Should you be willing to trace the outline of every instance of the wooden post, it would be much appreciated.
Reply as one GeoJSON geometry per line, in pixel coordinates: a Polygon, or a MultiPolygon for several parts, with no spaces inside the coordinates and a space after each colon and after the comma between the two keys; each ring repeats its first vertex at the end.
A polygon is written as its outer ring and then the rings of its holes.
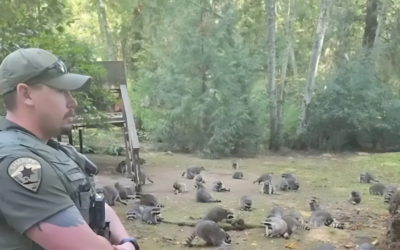
{"type": "Polygon", "coordinates": [[[79,129],[79,139],[80,153],[83,154],[83,140],[82,129],[79,129]]]}

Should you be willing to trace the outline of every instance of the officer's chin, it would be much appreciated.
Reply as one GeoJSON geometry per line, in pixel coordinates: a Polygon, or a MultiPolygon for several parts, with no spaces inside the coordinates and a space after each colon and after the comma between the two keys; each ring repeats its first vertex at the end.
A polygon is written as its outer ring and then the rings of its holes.
{"type": "Polygon", "coordinates": [[[65,124],[61,127],[60,134],[70,134],[72,131],[72,124],[65,124]]]}

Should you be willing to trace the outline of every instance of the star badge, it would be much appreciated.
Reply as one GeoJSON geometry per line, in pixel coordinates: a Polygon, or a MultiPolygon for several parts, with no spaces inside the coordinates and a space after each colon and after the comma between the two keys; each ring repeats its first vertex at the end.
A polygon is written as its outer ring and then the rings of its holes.
{"type": "Polygon", "coordinates": [[[9,176],[15,180],[19,184],[23,187],[33,192],[37,192],[41,182],[41,178],[42,170],[40,163],[35,159],[26,157],[22,157],[15,160],[10,164],[8,168],[8,172],[9,176]]]}

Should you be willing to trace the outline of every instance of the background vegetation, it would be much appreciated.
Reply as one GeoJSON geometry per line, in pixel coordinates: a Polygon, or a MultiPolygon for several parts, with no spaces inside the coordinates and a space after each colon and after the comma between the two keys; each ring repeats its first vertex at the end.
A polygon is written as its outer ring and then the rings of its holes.
{"type": "Polygon", "coordinates": [[[204,157],[213,158],[231,155],[249,156],[284,147],[330,150],[356,150],[365,149],[390,151],[397,150],[400,131],[400,118],[398,114],[400,103],[399,90],[400,84],[400,0],[374,0],[353,1],[343,0],[287,0],[283,1],[219,0],[202,1],[196,0],[153,1],[149,0],[1,0],[0,21],[0,61],[10,52],[21,47],[38,47],[52,51],[68,64],[71,71],[92,75],[96,81],[90,92],[78,95],[81,114],[99,113],[96,108],[99,101],[113,102],[113,98],[97,84],[100,70],[90,63],[99,60],[124,60],[133,110],[142,141],[148,139],[157,149],[198,153],[204,157]]]}

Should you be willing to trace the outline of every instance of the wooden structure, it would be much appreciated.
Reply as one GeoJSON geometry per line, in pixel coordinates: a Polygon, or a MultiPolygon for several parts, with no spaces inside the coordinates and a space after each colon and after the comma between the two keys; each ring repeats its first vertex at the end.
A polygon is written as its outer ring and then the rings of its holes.
{"type": "MultiPolygon", "coordinates": [[[[134,180],[136,184],[136,191],[141,193],[141,186],[139,180],[139,169],[140,167],[138,163],[140,147],[133,115],[128,94],[124,65],[122,61],[110,61],[106,62],[97,62],[94,63],[104,68],[105,72],[104,76],[101,80],[102,87],[108,89],[121,101],[113,107],[113,112],[106,112],[107,117],[106,122],[111,125],[123,128],[124,134],[126,157],[126,173],[132,178],[132,171],[134,174],[134,180]]],[[[78,115],[73,122],[73,129],[78,130],[79,132],[79,144],[80,152],[83,153],[83,139],[82,134],[84,128],[96,128],[97,126],[95,123],[85,122],[78,115]]],[[[72,133],[69,134],[69,143],[73,146],[72,133]]],[[[57,140],[61,141],[61,135],[57,140]]],[[[97,118],[93,118],[94,122],[97,118]]]]}

